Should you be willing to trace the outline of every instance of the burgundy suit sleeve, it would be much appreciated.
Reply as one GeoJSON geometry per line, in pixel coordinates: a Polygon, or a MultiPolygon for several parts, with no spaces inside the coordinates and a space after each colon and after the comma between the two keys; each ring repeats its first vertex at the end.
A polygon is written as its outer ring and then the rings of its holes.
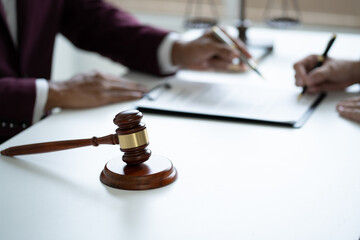
{"type": "Polygon", "coordinates": [[[32,120],[36,94],[35,78],[22,78],[2,77],[0,80],[0,104],[1,114],[0,125],[1,123],[0,132],[0,136],[12,136],[16,134],[28,126],[32,124],[32,120]]]}
{"type": "Polygon", "coordinates": [[[64,7],[63,18],[61,22],[61,32],[78,47],[87,50],[97,52],[132,69],[159,75],[160,73],[157,56],[157,49],[163,39],[168,33],[168,31],[140,24],[135,18],[124,10],[118,9],[107,3],[101,0],[67,0],[64,7]]]}

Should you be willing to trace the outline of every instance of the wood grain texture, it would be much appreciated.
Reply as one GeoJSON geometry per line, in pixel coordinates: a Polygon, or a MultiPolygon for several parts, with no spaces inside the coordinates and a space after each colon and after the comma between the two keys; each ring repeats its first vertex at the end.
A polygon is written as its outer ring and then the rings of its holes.
{"type": "Polygon", "coordinates": [[[49,152],[57,151],[88,146],[92,145],[93,146],[97,146],[101,144],[110,144],[114,145],[119,144],[118,139],[116,134],[112,134],[99,138],[95,137],[87,139],[69,140],[49,142],[40,143],[11,147],[1,151],[1,155],[10,156],[18,155],[33,154],[49,152]]]}
{"type": "Polygon", "coordinates": [[[177,178],[177,172],[175,168],[170,160],[162,156],[156,155],[152,155],[149,160],[143,163],[136,165],[128,165],[124,162],[120,156],[109,161],[105,166],[103,170],[100,175],[100,181],[104,184],[110,187],[119,189],[130,190],[144,190],[157,188],[165,186],[170,184],[174,182],[177,178]]]}

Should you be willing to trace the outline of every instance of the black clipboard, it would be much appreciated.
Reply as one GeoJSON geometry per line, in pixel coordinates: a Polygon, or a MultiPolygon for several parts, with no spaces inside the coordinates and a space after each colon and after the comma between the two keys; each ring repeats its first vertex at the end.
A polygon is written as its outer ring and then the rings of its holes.
{"type": "MultiPolygon", "coordinates": [[[[169,101],[162,105],[158,105],[158,101],[161,101],[165,94],[169,95],[172,90],[175,96],[177,92],[173,89],[178,87],[175,83],[182,82],[184,87],[193,88],[194,86],[209,85],[214,87],[223,86],[218,84],[208,83],[201,83],[186,81],[176,81],[171,80],[164,83],[162,83],[151,89],[137,105],[137,109],[140,111],[150,113],[167,115],[191,117],[206,119],[210,119],[228,121],[245,122],[249,123],[266,124],[277,126],[296,128],[301,128],[309,118],[315,110],[316,108],[326,96],[326,93],[321,93],[311,97],[311,102],[310,100],[306,103],[306,107],[302,108],[304,110],[296,118],[289,120],[280,120],[275,118],[273,119],[266,117],[262,118],[261,116],[255,114],[254,116],[242,116],[241,113],[237,114],[222,114],[221,111],[215,113],[209,108],[207,112],[206,108],[195,112],[193,107],[180,107],[178,103],[169,101]]],[[[293,97],[297,99],[297,93],[293,97]]],[[[229,88],[234,86],[225,86],[229,88]]],[[[274,92],[274,89],[270,90],[274,92]]],[[[246,98],[245,100],[244,99],[246,105],[246,98]]]]}

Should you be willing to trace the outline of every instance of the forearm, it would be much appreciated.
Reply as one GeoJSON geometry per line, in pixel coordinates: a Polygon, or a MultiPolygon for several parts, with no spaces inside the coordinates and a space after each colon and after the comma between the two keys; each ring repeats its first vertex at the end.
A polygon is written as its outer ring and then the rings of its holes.
{"type": "Polygon", "coordinates": [[[360,61],[353,61],[349,62],[349,63],[351,71],[351,78],[353,79],[354,83],[360,83],[360,61]]]}
{"type": "Polygon", "coordinates": [[[47,100],[45,106],[45,111],[49,111],[57,107],[62,107],[61,104],[64,95],[64,88],[62,87],[63,83],[61,82],[49,82],[48,95],[47,100]]]}
{"type": "Polygon", "coordinates": [[[186,61],[186,53],[185,49],[186,47],[186,43],[179,41],[175,41],[172,48],[171,56],[171,60],[173,64],[174,65],[182,67],[185,67],[183,66],[186,61]]]}

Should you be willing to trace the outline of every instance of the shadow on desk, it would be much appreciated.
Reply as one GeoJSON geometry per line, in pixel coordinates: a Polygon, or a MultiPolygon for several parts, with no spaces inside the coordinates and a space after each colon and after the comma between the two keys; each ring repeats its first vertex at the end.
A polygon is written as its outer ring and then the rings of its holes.
{"type": "Polygon", "coordinates": [[[0,160],[6,163],[15,167],[23,170],[46,180],[47,181],[51,181],[55,183],[53,184],[58,184],[62,185],[79,193],[93,199],[97,199],[99,195],[94,192],[89,191],[85,188],[81,187],[74,182],[70,181],[66,178],[55,172],[53,172],[33,163],[14,157],[1,156],[0,160]]]}
{"type": "MultiPolygon", "coordinates": [[[[63,185],[68,188],[75,190],[75,191],[94,199],[99,198],[99,194],[95,192],[92,192],[81,186],[76,184],[76,182],[71,181],[65,177],[55,172],[46,169],[38,165],[16,157],[1,156],[0,160],[8,164],[45,179],[48,181],[53,181],[54,183],[63,185]]],[[[99,176],[95,176],[98,177],[98,183],[111,195],[115,197],[126,201],[133,202],[140,195],[147,195],[150,190],[154,194],[162,194],[167,191],[171,188],[171,186],[167,186],[157,189],[146,190],[140,191],[126,190],[122,190],[113,188],[103,185],[100,181],[99,176]]]]}

